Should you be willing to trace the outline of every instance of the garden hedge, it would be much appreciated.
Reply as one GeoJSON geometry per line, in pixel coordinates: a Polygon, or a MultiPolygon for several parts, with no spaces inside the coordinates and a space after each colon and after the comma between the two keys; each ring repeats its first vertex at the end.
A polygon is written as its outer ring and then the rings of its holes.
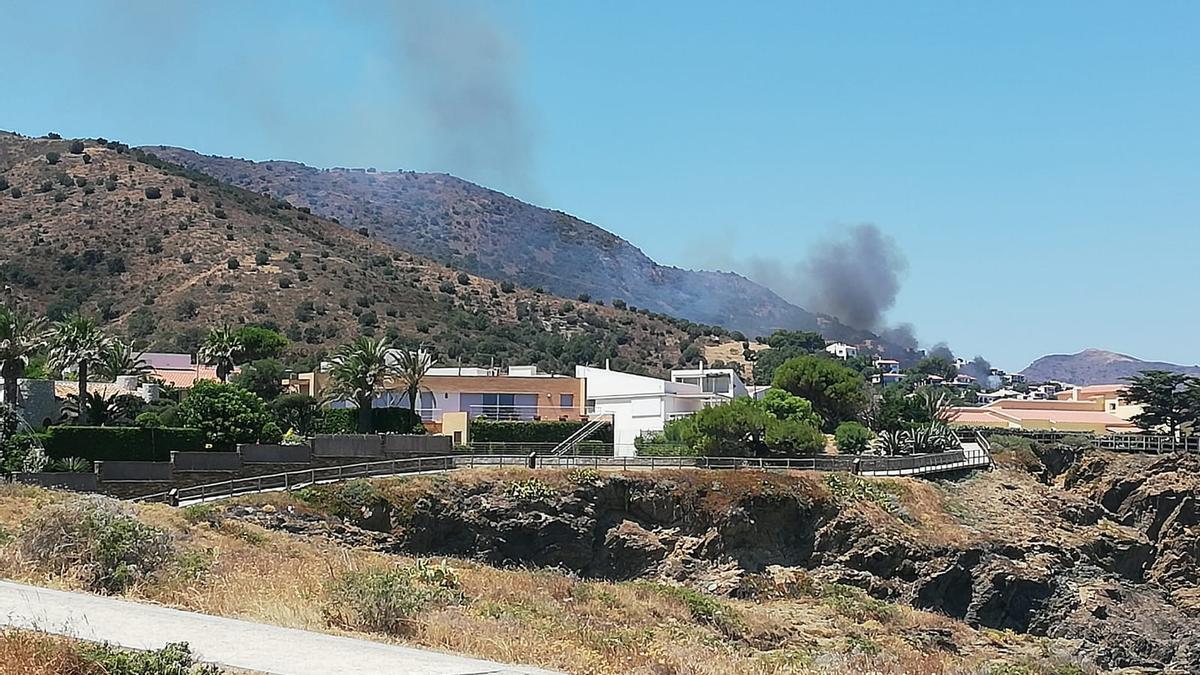
{"type": "MultiPolygon", "coordinates": [[[[425,429],[419,417],[413,414],[406,408],[375,408],[372,412],[374,433],[425,434],[425,429]]],[[[321,410],[319,417],[314,426],[316,433],[327,434],[358,434],[357,426],[358,408],[326,408],[321,410]]]]}
{"type": "MultiPolygon", "coordinates": [[[[587,422],[577,421],[499,421],[475,419],[471,421],[470,436],[472,442],[514,442],[537,443],[557,443],[566,439],[581,428],[587,422]]],[[[613,439],[612,424],[607,424],[589,437],[589,440],[611,443],[613,439]]]]}
{"type": "Polygon", "coordinates": [[[162,427],[156,428],[122,427],[60,426],[48,428],[42,440],[48,456],[53,459],[79,457],[90,460],[139,461],[169,461],[171,451],[197,451],[206,449],[204,433],[199,429],[162,427]]]}

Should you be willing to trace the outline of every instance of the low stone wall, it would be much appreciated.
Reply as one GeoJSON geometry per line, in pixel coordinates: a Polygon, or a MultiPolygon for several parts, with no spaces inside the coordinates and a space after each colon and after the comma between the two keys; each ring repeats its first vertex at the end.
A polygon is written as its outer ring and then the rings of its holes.
{"type": "Polygon", "coordinates": [[[243,461],[242,456],[236,452],[209,452],[177,451],[171,453],[171,461],[176,472],[237,472],[241,470],[243,461]]]}
{"type": "Polygon", "coordinates": [[[390,457],[398,456],[443,455],[450,454],[452,447],[452,439],[448,436],[422,435],[384,435],[383,440],[383,449],[385,454],[390,457]]]}
{"type": "Polygon", "coordinates": [[[173,465],[169,462],[123,461],[115,461],[107,460],[95,463],[99,480],[106,483],[116,481],[139,481],[168,482],[173,479],[173,465]]]}
{"type": "Polygon", "coordinates": [[[312,449],[307,445],[244,444],[236,446],[244,464],[308,464],[312,458],[312,449]]]}
{"type": "Polygon", "coordinates": [[[14,475],[14,480],[21,483],[36,485],[43,487],[83,492],[96,492],[99,488],[99,476],[93,472],[49,472],[47,473],[19,473],[14,475]]]}
{"type": "Polygon", "coordinates": [[[384,456],[382,436],[376,435],[317,435],[312,442],[312,453],[314,457],[329,457],[373,459],[382,459],[384,456]]]}

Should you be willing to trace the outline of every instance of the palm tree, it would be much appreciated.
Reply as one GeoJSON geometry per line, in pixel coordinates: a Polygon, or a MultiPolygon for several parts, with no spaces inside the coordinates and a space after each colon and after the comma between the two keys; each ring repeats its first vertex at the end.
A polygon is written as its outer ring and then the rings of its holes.
{"type": "Polygon", "coordinates": [[[144,352],[136,350],[132,344],[116,338],[109,343],[99,370],[107,379],[115,381],[118,376],[136,376],[141,381],[148,377],[152,371],[143,357],[144,352]]]}
{"type": "Polygon", "coordinates": [[[95,320],[76,313],[59,322],[55,323],[51,334],[48,361],[52,369],[60,371],[72,367],[77,369],[79,387],[78,396],[82,402],[88,399],[87,384],[91,367],[102,363],[107,346],[108,340],[95,320]]]}
{"type": "Polygon", "coordinates": [[[390,357],[391,346],[385,338],[375,339],[362,337],[341,349],[331,358],[330,384],[324,395],[326,401],[353,401],[358,408],[358,431],[369,434],[372,430],[372,401],[385,392],[387,379],[397,374],[390,357]]]}
{"type": "Polygon", "coordinates": [[[419,349],[414,352],[402,350],[396,360],[395,370],[397,378],[403,383],[408,397],[410,413],[415,417],[417,413],[417,400],[422,382],[432,366],[432,359],[428,353],[419,349]]]}
{"type": "Polygon", "coordinates": [[[243,347],[242,342],[235,332],[226,325],[211,329],[198,351],[198,359],[205,365],[214,366],[219,380],[225,383],[236,366],[236,361],[243,347]]]}
{"type": "Polygon", "coordinates": [[[17,381],[23,373],[30,356],[44,344],[45,328],[45,321],[6,306],[0,306],[0,376],[4,381],[4,401],[15,408],[19,392],[17,381]]]}

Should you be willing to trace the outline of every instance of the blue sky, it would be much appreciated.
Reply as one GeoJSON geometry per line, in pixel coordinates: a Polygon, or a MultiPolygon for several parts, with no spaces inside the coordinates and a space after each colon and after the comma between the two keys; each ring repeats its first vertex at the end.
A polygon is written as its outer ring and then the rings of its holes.
{"type": "MultiPolygon", "coordinates": [[[[0,45],[0,128],[29,134],[100,135],[135,144],[170,144],[255,159],[292,159],[319,166],[367,166],[453,172],[548,207],[566,210],[625,237],[663,264],[731,269],[753,276],[766,267],[789,270],[816,244],[857,223],[874,223],[894,240],[908,263],[889,321],[914,323],[922,343],[946,341],[962,356],[982,355],[1011,370],[1044,353],[1103,347],[1147,358],[1196,363],[1200,272],[1200,4],[1188,2],[916,3],[497,2],[485,4],[256,2],[169,3],[128,0],[113,3],[64,1],[6,6],[7,37],[0,45]],[[469,91],[443,90],[442,70],[474,82],[469,91]]],[[[784,285],[781,293],[802,300],[805,289],[784,285]]]]}

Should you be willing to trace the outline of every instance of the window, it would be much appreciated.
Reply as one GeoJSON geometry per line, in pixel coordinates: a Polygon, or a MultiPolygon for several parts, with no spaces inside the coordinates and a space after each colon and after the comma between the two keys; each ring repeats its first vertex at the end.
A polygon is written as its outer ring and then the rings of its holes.
{"type": "Polygon", "coordinates": [[[573,408],[574,404],[574,398],[573,394],[560,394],[559,407],[565,409],[569,408],[573,408]]]}
{"type": "Polygon", "coordinates": [[[729,393],[731,385],[731,381],[729,375],[719,375],[721,376],[705,377],[703,385],[703,391],[717,393],[729,393]]]}

